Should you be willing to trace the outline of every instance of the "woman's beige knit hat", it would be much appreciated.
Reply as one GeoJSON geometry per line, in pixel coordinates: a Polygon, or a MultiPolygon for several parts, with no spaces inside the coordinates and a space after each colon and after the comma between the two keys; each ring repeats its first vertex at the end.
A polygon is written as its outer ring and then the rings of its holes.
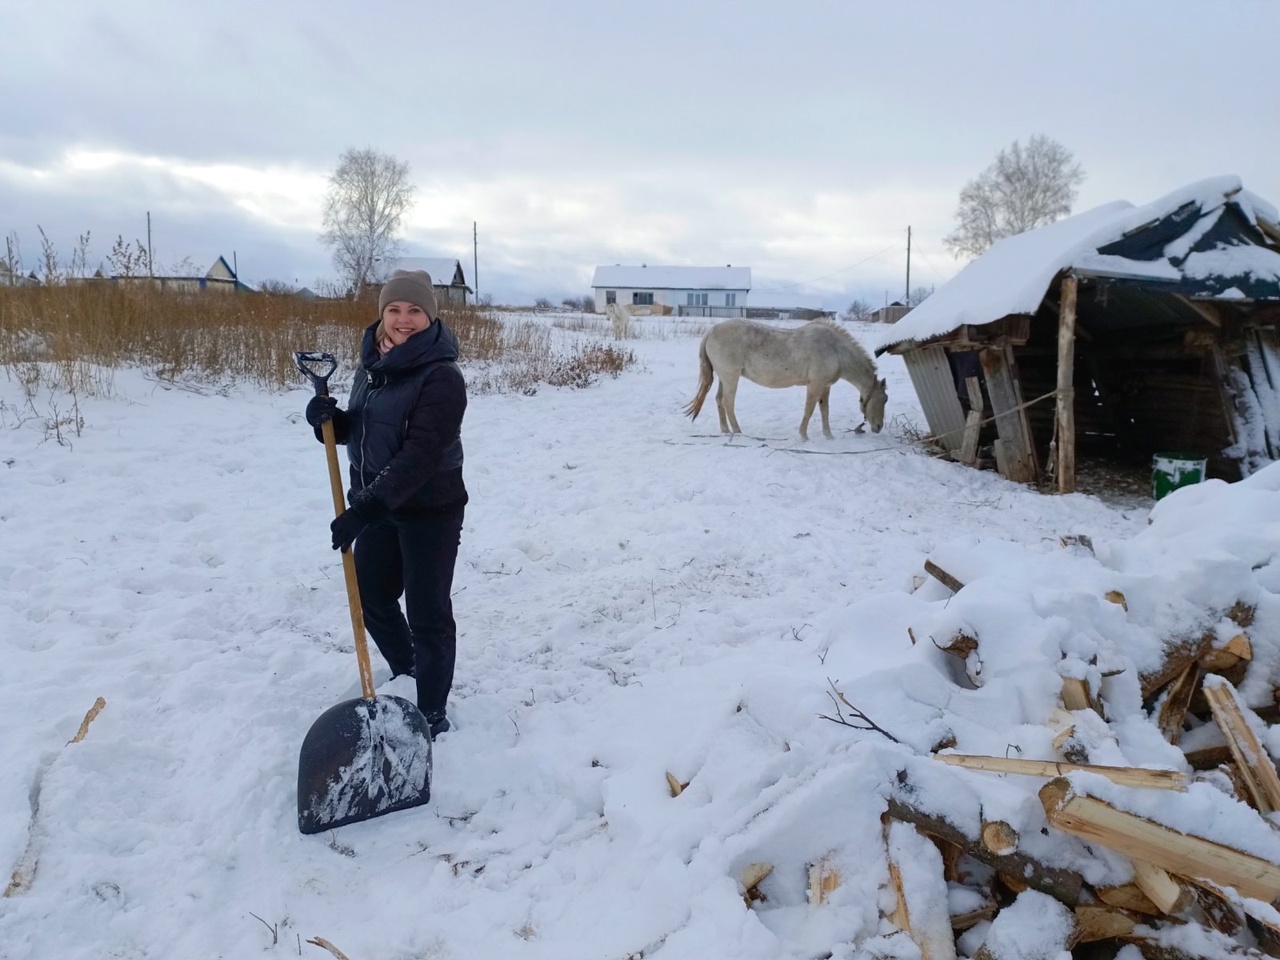
{"type": "Polygon", "coordinates": [[[431,321],[437,319],[437,302],[431,277],[425,270],[395,270],[388,281],[383,285],[379,297],[379,319],[389,303],[400,301],[416,304],[424,310],[431,321]]]}

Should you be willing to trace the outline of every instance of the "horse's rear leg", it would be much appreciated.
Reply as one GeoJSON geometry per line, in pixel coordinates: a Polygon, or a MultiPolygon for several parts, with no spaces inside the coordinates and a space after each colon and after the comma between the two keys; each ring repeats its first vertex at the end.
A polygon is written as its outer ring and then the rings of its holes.
{"type": "Polygon", "coordinates": [[[833,438],[829,423],[829,406],[830,384],[822,392],[818,399],[818,406],[820,411],[822,424],[822,430],[825,437],[829,439],[833,438]]]}
{"type": "Polygon", "coordinates": [[[729,425],[726,416],[724,401],[724,381],[722,376],[717,386],[716,403],[721,432],[726,433],[730,432],[729,425]]]}
{"type": "MultiPolygon", "coordinates": [[[[819,400],[822,389],[811,383],[807,387],[804,412],[799,431],[802,440],[808,441],[807,428],[813,413],[815,405],[819,400]]],[[[824,411],[824,426],[825,424],[825,409],[824,411]]]]}
{"type": "Polygon", "coordinates": [[[722,432],[727,432],[740,435],[741,431],[735,414],[735,402],[738,383],[738,376],[726,377],[721,375],[720,388],[717,395],[717,403],[720,414],[722,432]]]}

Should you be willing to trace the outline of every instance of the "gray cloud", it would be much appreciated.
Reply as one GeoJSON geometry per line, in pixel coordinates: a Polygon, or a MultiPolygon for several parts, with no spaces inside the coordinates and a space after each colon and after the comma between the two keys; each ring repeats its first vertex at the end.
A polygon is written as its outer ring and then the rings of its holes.
{"type": "Polygon", "coordinates": [[[1238,172],[1253,191],[1280,202],[1278,103],[1270,75],[1280,6],[1269,0],[1237,0],[1208,6],[1195,0],[1081,0],[1069,7],[987,1],[868,4],[560,0],[538,4],[493,0],[429,6],[384,0],[353,9],[334,0],[256,4],[233,0],[205,9],[169,0],[55,1],[7,9],[0,44],[0,193],[1,229],[34,238],[36,223],[69,247],[77,234],[140,236],[150,209],[166,259],[208,262],[235,249],[245,278],[312,281],[329,273],[327,253],[316,242],[324,178],[347,146],[374,146],[410,163],[419,193],[405,239],[411,253],[458,256],[471,271],[471,222],[480,222],[480,286],[502,301],[582,294],[596,263],[736,263],[753,266],[759,299],[842,306],[854,296],[898,296],[904,279],[906,226],[913,226],[913,281],[937,284],[959,267],[941,248],[960,188],[1011,141],[1046,132],[1071,148],[1088,173],[1077,210],[1121,197],[1140,203],[1203,176],[1238,172]]]}

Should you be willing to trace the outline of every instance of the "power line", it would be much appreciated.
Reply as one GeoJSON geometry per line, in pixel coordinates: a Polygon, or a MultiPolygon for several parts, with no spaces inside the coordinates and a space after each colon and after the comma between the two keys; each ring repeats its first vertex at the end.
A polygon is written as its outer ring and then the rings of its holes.
{"type": "Polygon", "coordinates": [[[807,285],[829,278],[864,264],[894,250],[899,249],[905,244],[900,240],[892,245],[853,264],[824,275],[805,281],[770,285],[775,289],[782,289],[807,285]]]}

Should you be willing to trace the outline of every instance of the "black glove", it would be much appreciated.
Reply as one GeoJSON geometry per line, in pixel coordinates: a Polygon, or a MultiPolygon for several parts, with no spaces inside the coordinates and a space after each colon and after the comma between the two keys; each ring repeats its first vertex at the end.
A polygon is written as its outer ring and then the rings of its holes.
{"type": "Polygon", "coordinates": [[[359,535],[371,524],[379,522],[390,512],[377,496],[365,488],[349,494],[350,507],[341,515],[334,519],[330,525],[333,549],[346,552],[359,535]]]}
{"type": "Polygon", "coordinates": [[[317,396],[312,397],[306,406],[304,416],[308,424],[315,428],[319,428],[323,423],[334,419],[337,412],[337,400],[331,396],[317,396]]]}

